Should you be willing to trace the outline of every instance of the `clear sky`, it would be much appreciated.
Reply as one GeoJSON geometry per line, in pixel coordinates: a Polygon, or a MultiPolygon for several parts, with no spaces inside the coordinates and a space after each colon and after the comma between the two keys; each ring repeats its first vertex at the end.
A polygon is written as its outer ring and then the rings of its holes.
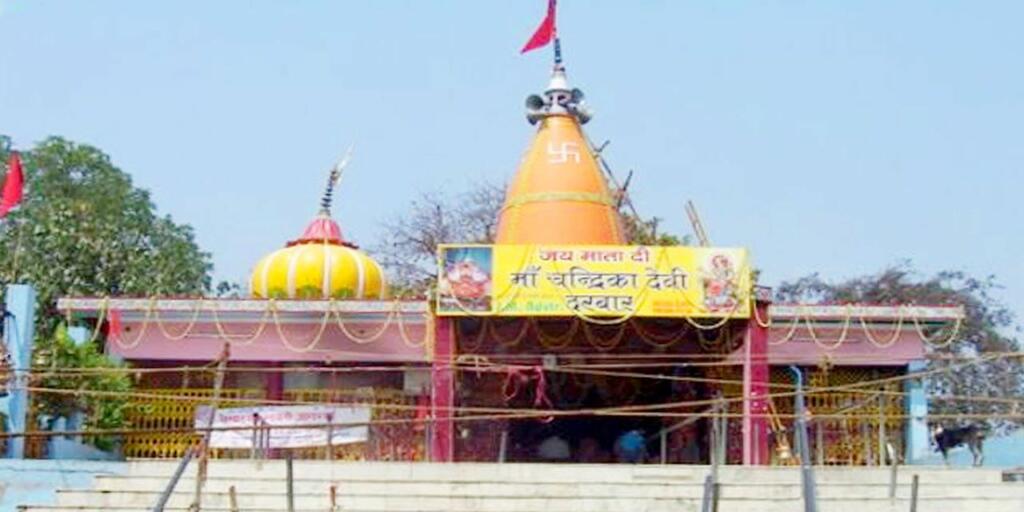
{"type": "MultiPolygon", "coordinates": [[[[768,284],[816,271],[834,279],[868,273],[907,258],[927,273],[946,268],[999,276],[1012,309],[1024,314],[1024,210],[1020,198],[1024,183],[1024,1],[619,1],[561,0],[559,25],[571,80],[585,90],[598,115],[587,127],[594,140],[612,140],[606,154],[619,173],[636,169],[631,195],[643,214],[664,217],[669,230],[689,232],[682,204],[689,198],[696,200],[714,244],[749,246],[768,284]]],[[[372,246],[383,221],[423,190],[464,190],[472,181],[508,179],[533,131],[523,118],[522,98],[543,88],[550,68],[550,52],[517,53],[543,15],[545,0],[300,2],[200,1],[185,2],[0,0],[0,130],[24,148],[52,133],[100,147],[141,186],[150,189],[160,210],[196,227],[201,245],[214,254],[217,278],[243,280],[258,257],[297,235],[315,211],[327,169],[351,143],[356,155],[343,181],[336,213],[349,239],[372,246]]]]}

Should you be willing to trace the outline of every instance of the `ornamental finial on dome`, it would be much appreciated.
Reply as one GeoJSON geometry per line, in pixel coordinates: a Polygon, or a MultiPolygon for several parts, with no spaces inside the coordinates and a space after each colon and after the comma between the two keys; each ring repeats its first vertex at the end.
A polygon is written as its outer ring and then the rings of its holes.
{"type": "Polygon", "coordinates": [[[349,146],[342,159],[338,161],[329,173],[328,179],[325,192],[321,200],[321,212],[330,216],[330,208],[332,203],[334,190],[338,184],[344,170],[347,166],[351,158],[352,154],[353,146],[349,146]]]}
{"type": "Polygon", "coordinates": [[[344,156],[330,171],[325,192],[320,203],[321,209],[305,229],[299,238],[287,243],[285,247],[263,257],[253,269],[250,279],[250,291],[254,297],[264,298],[317,299],[380,299],[387,295],[387,287],[383,269],[370,257],[342,238],[340,227],[330,215],[333,194],[343,172],[350,160],[352,151],[351,146],[344,156]]]}
{"type": "Polygon", "coordinates": [[[555,36],[555,61],[550,82],[543,96],[531,95],[526,99],[527,119],[539,127],[507,189],[504,204],[499,214],[496,238],[496,244],[559,245],[621,245],[626,243],[616,205],[592,148],[581,127],[593,116],[585,104],[583,92],[569,85],[562,60],[560,40],[555,36]]]}
{"type": "Polygon", "coordinates": [[[526,117],[532,125],[545,118],[554,115],[567,115],[573,117],[581,124],[586,124],[594,115],[585,103],[583,91],[577,88],[572,88],[569,84],[562,58],[560,39],[554,38],[555,60],[550,81],[542,96],[535,94],[529,96],[526,100],[526,117]]]}
{"type": "Polygon", "coordinates": [[[287,245],[293,245],[305,243],[314,243],[321,242],[354,247],[356,246],[343,240],[340,227],[337,222],[332,219],[330,209],[332,204],[334,190],[339,182],[343,172],[350,162],[352,153],[352,146],[350,146],[343,157],[334,165],[329,173],[326,188],[320,203],[321,208],[318,214],[310,223],[298,239],[292,241],[287,245]]]}

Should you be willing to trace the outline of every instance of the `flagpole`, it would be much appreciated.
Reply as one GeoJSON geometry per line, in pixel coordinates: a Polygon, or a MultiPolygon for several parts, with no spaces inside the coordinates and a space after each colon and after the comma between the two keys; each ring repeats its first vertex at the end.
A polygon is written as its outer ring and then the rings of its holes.
{"type": "Polygon", "coordinates": [[[16,284],[18,278],[17,274],[18,270],[18,265],[20,253],[20,247],[21,247],[24,222],[19,222],[17,228],[16,240],[14,249],[11,279],[11,283],[16,284]]]}

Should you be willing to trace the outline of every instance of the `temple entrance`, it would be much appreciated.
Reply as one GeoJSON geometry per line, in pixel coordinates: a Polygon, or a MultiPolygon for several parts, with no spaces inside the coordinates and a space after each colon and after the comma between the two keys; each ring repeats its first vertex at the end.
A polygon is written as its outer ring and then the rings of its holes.
{"type": "MultiPolygon", "coordinates": [[[[552,409],[559,411],[580,411],[579,415],[555,415],[545,418],[514,419],[506,422],[505,460],[512,462],[552,462],[603,463],[624,462],[624,454],[616,452],[616,443],[625,433],[634,432],[643,438],[644,462],[706,464],[708,455],[708,420],[686,414],[700,412],[707,407],[684,405],[672,405],[707,398],[707,392],[701,383],[667,380],[654,373],[639,377],[614,377],[586,374],[546,372],[545,385],[552,409]]],[[[521,399],[521,408],[537,403],[535,394],[526,391],[521,399]]]]}
{"type": "Polygon", "coordinates": [[[554,462],[605,463],[618,462],[614,448],[617,439],[627,432],[638,431],[643,433],[645,440],[645,457],[647,461],[657,460],[660,452],[658,433],[662,427],[662,421],[652,418],[600,417],[581,417],[559,418],[543,424],[533,420],[520,420],[511,422],[509,426],[509,445],[508,462],[554,462]]]}
{"type": "MultiPolygon", "coordinates": [[[[643,435],[648,463],[705,464],[710,461],[711,401],[722,392],[721,380],[708,373],[709,368],[736,368],[738,363],[725,360],[741,346],[746,327],[729,325],[707,332],[676,319],[646,319],[611,325],[595,325],[572,319],[466,319],[456,322],[456,337],[463,362],[457,376],[456,401],[466,417],[507,410],[509,419],[473,419],[456,423],[455,460],[489,462],[503,460],[511,462],[615,462],[615,441],[624,434],[637,429],[643,435]],[[541,414],[547,410],[559,411],[551,415],[541,414]]],[[[727,426],[730,432],[741,424],[733,419],[727,426]]]]}

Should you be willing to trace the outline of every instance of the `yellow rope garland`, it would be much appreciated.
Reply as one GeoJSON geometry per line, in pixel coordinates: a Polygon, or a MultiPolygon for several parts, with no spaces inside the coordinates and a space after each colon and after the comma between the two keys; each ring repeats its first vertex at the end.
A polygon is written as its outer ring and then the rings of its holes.
{"type": "Polygon", "coordinates": [[[902,332],[904,321],[904,308],[900,307],[896,325],[893,330],[890,338],[884,342],[879,342],[874,336],[869,328],[863,315],[859,316],[859,321],[867,339],[873,345],[878,348],[883,349],[888,348],[895,344],[899,339],[902,332]]]}
{"type": "Polygon", "coordinates": [[[109,307],[109,297],[104,297],[101,302],[97,320],[90,338],[90,343],[94,343],[99,340],[99,336],[105,319],[106,319],[109,307]]]}
{"type": "Polygon", "coordinates": [[[612,350],[618,346],[624,336],[626,329],[626,324],[619,324],[617,331],[610,339],[608,342],[603,341],[591,331],[591,324],[584,322],[583,325],[583,329],[584,335],[588,342],[596,349],[602,352],[606,352],[612,350]]]}
{"type": "Polygon", "coordinates": [[[768,345],[771,346],[778,346],[782,345],[791,341],[795,334],[797,329],[801,323],[801,319],[798,314],[793,320],[786,334],[782,337],[780,341],[774,341],[769,340],[768,345]]]}
{"type": "Polygon", "coordinates": [[[919,319],[915,316],[911,316],[916,330],[921,339],[933,349],[945,348],[954,342],[962,327],[963,321],[963,317],[958,317],[956,320],[948,338],[942,344],[935,343],[933,339],[927,336],[920,324],[919,319]]]}
{"type": "Polygon", "coordinates": [[[457,336],[456,341],[460,343],[459,352],[468,353],[475,353],[482,347],[484,338],[487,331],[484,319],[480,319],[480,324],[478,332],[473,343],[467,343],[461,346],[461,342],[468,341],[468,337],[463,335],[464,332],[461,327],[462,323],[460,319],[453,319],[455,332],[457,336]]]}
{"type": "Polygon", "coordinates": [[[228,341],[233,345],[243,346],[247,346],[251,344],[262,335],[270,320],[271,312],[269,307],[264,309],[263,315],[260,320],[258,326],[252,334],[241,335],[229,334],[222,324],[217,308],[210,308],[214,323],[215,329],[217,330],[219,338],[228,341]]]}
{"type": "Polygon", "coordinates": [[[852,313],[849,305],[845,306],[846,315],[839,337],[832,343],[826,344],[818,337],[814,330],[813,323],[808,310],[802,305],[798,312],[798,318],[802,312],[806,328],[812,340],[818,347],[826,351],[831,351],[837,349],[844,343],[848,336],[852,317],[852,313]]]}
{"type": "Polygon", "coordinates": [[[537,335],[541,345],[550,350],[558,350],[567,347],[574,340],[579,328],[580,321],[574,318],[570,320],[570,328],[565,332],[556,336],[550,336],[543,331],[540,326],[540,321],[535,317],[531,317],[529,321],[531,322],[537,335]]]}
{"type": "Polygon", "coordinates": [[[524,319],[519,321],[521,325],[517,334],[510,340],[502,339],[495,324],[494,318],[485,321],[482,327],[484,327],[494,342],[504,347],[509,347],[518,346],[528,334],[529,326],[529,322],[524,319]]]}
{"type": "Polygon", "coordinates": [[[349,330],[342,318],[341,312],[337,308],[334,299],[329,299],[328,314],[333,316],[340,331],[349,339],[354,343],[359,345],[372,343],[385,334],[391,323],[393,318],[396,314],[401,315],[398,312],[397,302],[388,313],[381,327],[376,332],[369,336],[364,338],[356,335],[349,330]]]}
{"type": "Polygon", "coordinates": [[[683,340],[689,329],[680,329],[676,332],[668,336],[656,336],[648,335],[640,325],[644,322],[634,319],[630,321],[631,327],[641,340],[650,345],[657,348],[666,348],[675,344],[683,340]]]}
{"type": "Polygon", "coordinates": [[[405,328],[405,324],[403,319],[403,315],[400,312],[397,316],[397,321],[398,331],[401,339],[406,346],[413,348],[417,348],[424,347],[427,343],[431,341],[433,334],[433,325],[432,316],[428,313],[425,314],[426,319],[425,323],[424,338],[419,342],[415,342],[411,341],[405,328]]]}
{"type": "Polygon", "coordinates": [[[304,353],[313,352],[321,340],[325,331],[330,315],[325,312],[322,318],[318,329],[305,346],[296,348],[288,339],[284,332],[283,326],[281,322],[275,299],[269,299],[268,306],[271,310],[274,321],[275,327],[282,343],[285,347],[293,352],[300,353],[304,353]]]}
{"type": "MultiPolygon", "coordinates": [[[[228,332],[218,310],[210,306],[213,323],[218,337],[237,345],[250,345],[263,334],[271,319],[283,344],[293,352],[304,353],[314,350],[324,334],[328,319],[333,316],[340,331],[355,344],[367,344],[380,340],[397,317],[401,339],[407,346],[415,348],[424,347],[430,340],[432,326],[428,326],[424,338],[418,341],[411,339],[400,312],[400,299],[396,299],[383,324],[369,336],[359,336],[350,329],[333,299],[321,320],[318,330],[303,347],[296,347],[294,340],[288,338],[274,299],[270,299],[255,330],[245,334],[236,334],[228,332]]],[[[561,349],[569,345],[575,337],[581,321],[592,325],[611,326],[617,325],[622,328],[611,339],[617,345],[623,339],[627,323],[642,341],[654,347],[664,348],[683,340],[688,330],[683,329],[668,335],[656,335],[645,329],[634,314],[613,319],[591,317],[585,314],[578,314],[567,332],[552,336],[540,327],[538,317],[530,317],[513,339],[502,339],[494,324],[485,320],[469,352],[480,347],[489,330],[499,344],[508,347],[518,345],[528,335],[530,323],[535,327],[541,345],[550,349],[561,349]]],[[[144,313],[138,333],[130,341],[120,333],[113,333],[111,341],[124,350],[134,349],[142,342],[151,322],[155,321],[162,335],[172,341],[182,340],[192,334],[204,309],[208,307],[205,299],[199,299],[183,329],[175,333],[169,326],[156,307],[156,297],[152,297],[144,313]]],[[[874,333],[863,315],[858,315],[857,320],[867,339],[875,348],[884,349],[893,346],[898,340],[907,317],[911,320],[920,339],[933,349],[943,348],[954,342],[962,329],[963,318],[957,318],[944,340],[939,343],[940,334],[929,335],[916,315],[909,314],[900,306],[900,313],[892,334],[880,339],[874,333]]],[[[825,340],[815,331],[810,313],[806,306],[801,306],[796,317],[788,326],[782,338],[767,343],[771,346],[778,346],[792,341],[802,322],[815,345],[827,351],[836,350],[848,339],[853,318],[852,305],[847,304],[842,329],[837,339],[831,341],[825,340]]],[[[683,317],[687,324],[696,328],[698,332],[716,330],[726,325],[740,305],[738,301],[731,312],[711,324],[699,322],[690,317],[683,317]]],[[[110,318],[110,297],[104,297],[98,310],[98,314],[91,338],[94,343],[99,339],[105,322],[110,318]]],[[[583,329],[588,342],[600,351],[612,350],[614,344],[599,339],[586,324],[583,329]]],[[[751,299],[754,321],[759,327],[768,328],[776,323],[770,318],[763,318],[751,299]]],[[[710,344],[701,334],[700,342],[706,349],[710,344]]],[[[721,332],[711,344],[721,342],[721,332]]],[[[430,323],[432,317],[428,315],[425,321],[430,323]]]]}
{"type": "MultiPolygon", "coordinates": [[[[146,310],[143,321],[138,333],[133,341],[125,343],[122,337],[121,333],[117,333],[113,336],[112,336],[114,343],[124,350],[130,350],[136,348],[141,342],[147,330],[153,309],[152,307],[146,310]]],[[[97,321],[97,328],[102,325],[102,321],[97,321]]],[[[150,303],[151,305],[156,301],[153,298],[150,303]]],[[[106,304],[106,300],[103,302],[106,304]]]]}

